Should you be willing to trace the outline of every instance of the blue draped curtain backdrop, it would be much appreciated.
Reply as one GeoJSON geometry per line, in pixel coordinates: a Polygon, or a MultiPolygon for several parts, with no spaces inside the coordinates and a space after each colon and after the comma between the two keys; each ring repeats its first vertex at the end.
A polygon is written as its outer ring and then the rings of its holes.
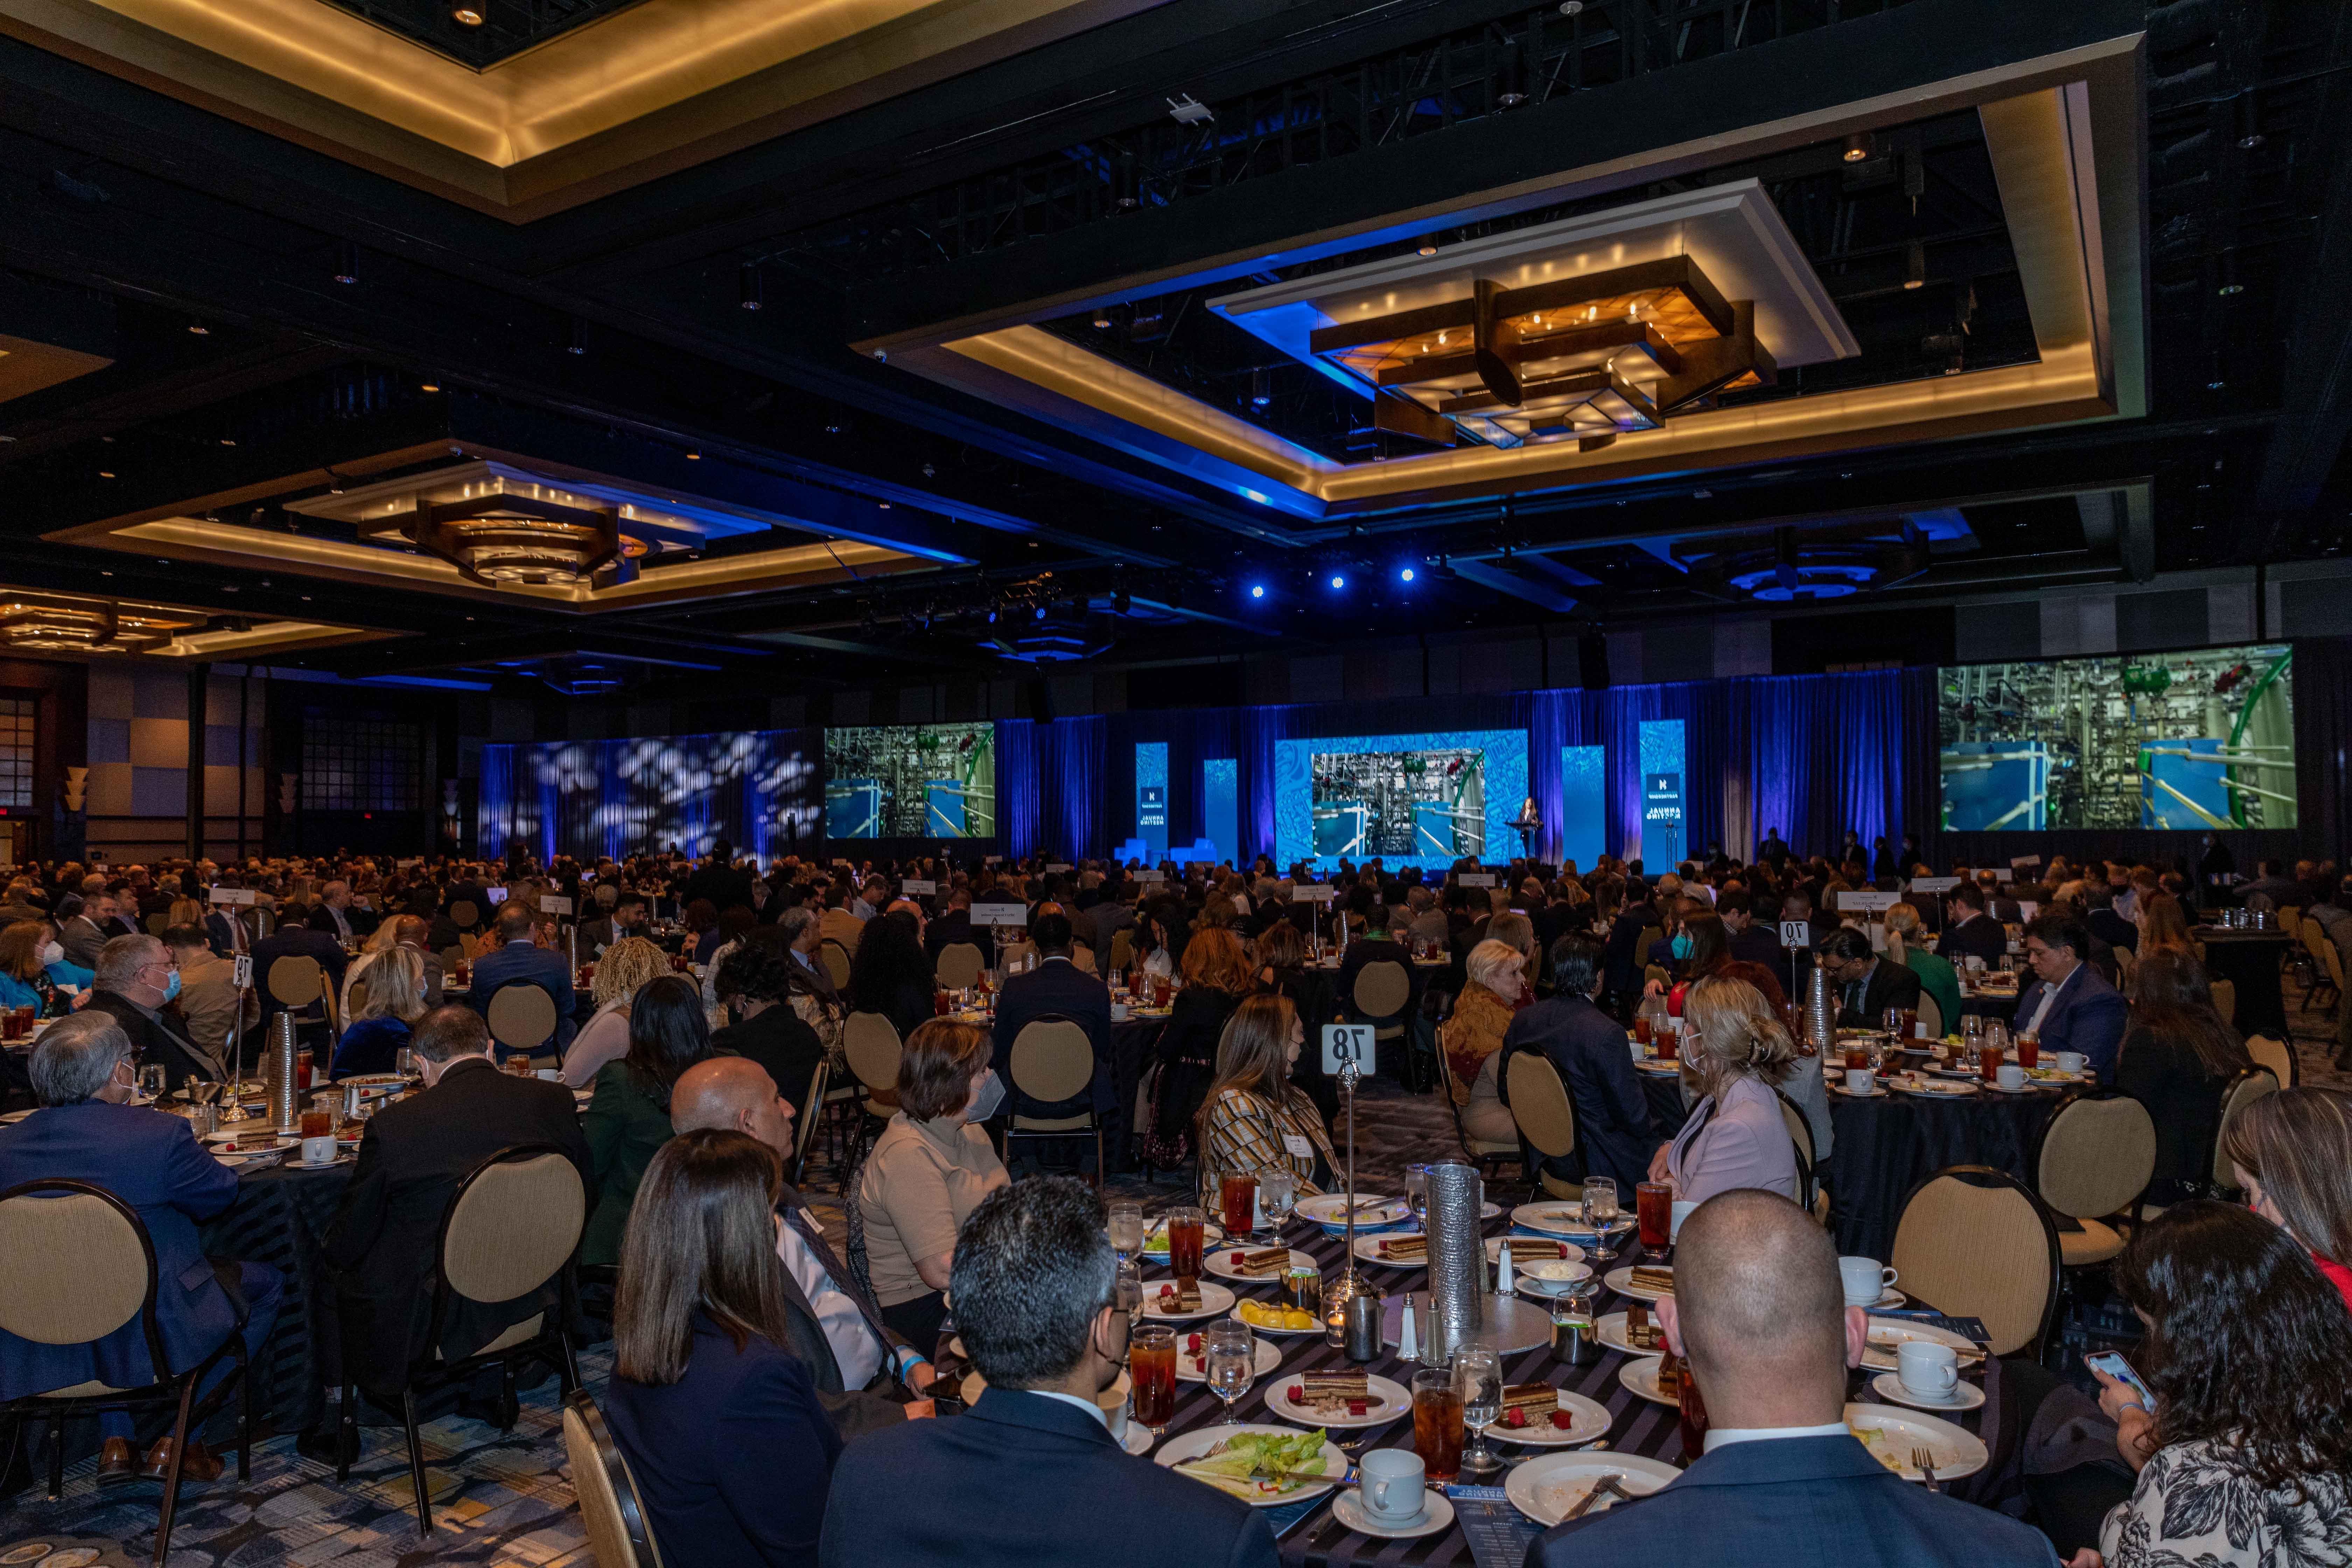
{"type": "MultiPolygon", "coordinates": [[[[1112,797],[1108,718],[1097,714],[1042,721],[1024,720],[1001,721],[995,725],[999,800],[1008,853],[1016,858],[1043,853],[1071,858],[1107,857],[1116,839],[1131,828],[1132,810],[1120,811],[1112,797]]],[[[1129,749],[1124,772],[1132,785],[1132,752],[1129,749]]]]}

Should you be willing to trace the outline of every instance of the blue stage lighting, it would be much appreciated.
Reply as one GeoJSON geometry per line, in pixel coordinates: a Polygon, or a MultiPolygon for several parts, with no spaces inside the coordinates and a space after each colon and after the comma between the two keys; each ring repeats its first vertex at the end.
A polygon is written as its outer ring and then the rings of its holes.
{"type": "Polygon", "coordinates": [[[1416,573],[1413,567],[1408,565],[1400,569],[1399,577],[1402,582],[1409,584],[1416,580],[1416,573]]]}
{"type": "Polygon", "coordinates": [[[1263,584],[1253,584],[1249,589],[1249,595],[1252,599],[1256,600],[1263,599],[1265,595],[1266,589],[1263,584]]]}
{"type": "Polygon", "coordinates": [[[1336,591],[1345,589],[1347,580],[1343,574],[1334,574],[1329,579],[1329,587],[1336,591]]]}

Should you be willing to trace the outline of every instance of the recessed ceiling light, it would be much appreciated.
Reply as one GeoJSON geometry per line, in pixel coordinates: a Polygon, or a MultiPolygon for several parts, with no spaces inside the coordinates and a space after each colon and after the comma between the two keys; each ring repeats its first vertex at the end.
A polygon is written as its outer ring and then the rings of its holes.
{"type": "Polygon", "coordinates": [[[188,332],[194,335],[209,335],[209,328],[202,322],[192,322],[186,329],[188,332]]]}
{"type": "Polygon", "coordinates": [[[485,18],[481,11],[471,6],[462,5],[453,7],[451,14],[452,20],[464,26],[478,27],[484,24],[485,18]]]}
{"type": "Polygon", "coordinates": [[[438,393],[441,389],[437,383],[426,382],[420,384],[420,391],[428,394],[438,393]]]}

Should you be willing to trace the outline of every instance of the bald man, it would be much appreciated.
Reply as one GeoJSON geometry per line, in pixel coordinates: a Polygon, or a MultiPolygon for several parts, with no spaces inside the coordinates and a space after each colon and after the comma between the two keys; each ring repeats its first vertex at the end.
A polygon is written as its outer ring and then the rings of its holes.
{"type": "MultiPolygon", "coordinates": [[[[819,1399],[844,1441],[932,1413],[931,1401],[919,1395],[934,1375],[926,1356],[887,1329],[850,1273],[835,1256],[798,1192],[786,1184],[779,1199],[778,1256],[783,1267],[790,1351],[810,1367],[819,1399]]],[[[671,1121],[677,1133],[715,1128],[741,1131],[775,1150],[789,1168],[793,1153],[793,1111],[762,1066],[743,1057],[711,1057],[682,1073],[672,1090],[671,1121]]]]}
{"type": "Polygon", "coordinates": [[[1901,1479],[1847,1431],[1843,1420],[1848,1367],[1858,1365],[1866,1342],[1866,1313],[1844,1305],[1835,1248],[1826,1233],[1795,1205],[1771,1193],[1745,1188],[1713,1196],[1686,1217],[1675,1250],[1675,1291],[1656,1305],[1670,1347],[1688,1359],[1711,1419],[1704,1455],[1654,1496],[1552,1529],[1528,1547],[1527,1568],[1638,1560],[1647,1568],[1748,1562],[1836,1565],[1843,1568],[2053,1568],[2057,1558],[2048,1538],[2021,1522],[1901,1479]]]}

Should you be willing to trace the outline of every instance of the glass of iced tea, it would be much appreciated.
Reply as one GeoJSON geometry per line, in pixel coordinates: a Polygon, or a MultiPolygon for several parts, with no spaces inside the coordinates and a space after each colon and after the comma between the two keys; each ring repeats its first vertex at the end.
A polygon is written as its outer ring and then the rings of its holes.
{"type": "Polygon", "coordinates": [[[1465,1434],[1463,1403],[1451,1369],[1433,1366],[1414,1372],[1411,1384],[1413,1415],[1414,1446],[1431,1479],[1442,1483],[1454,1481],[1460,1472],[1465,1434]]]}
{"type": "Polygon", "coordinates": [[[1662,1026],[1654,1031],[1653,1043],[1657,1057],[1664,1061],[1677,1060],[1680,1037],[1679,1030],[1662,1020],[1662,1026]]]}
{"type": "Polygon", "coordinates": [[[1174,1412],[1176,1375],[1176,1331],[1171,1326],[1160,1323],[1144,1323],[1135,1328],[1130,1335],[1129,1371],[1132,1384],[1131,1415],[1157,1435],[1163,1433],[1174,1412]]]}
{"type": "Polygon", "coordinates": [[[1197,1279],[1201,1277],[1205,1220],[1203,1211],[1196,1206],[1186,1205],[1171,1208],[1167,1215],[1170,1247],[1170,1268],[1178,1279],[1197,1279]]]}
{"type": "Polygon", "coordinates": [[[1848,1039],[1844,1046],[1844,1064],[1849,1068],[1866,1068],[1872,1066],[1869,1043],[1865,1037],[1856,1037],[1848,1039]]]}
{"type": "Polygon", "coordinates": [[[2014,1036],[2015,1059],[2018,1065],[2028,1071],[2033,1070],[2038,1065],[2038,1037],[2034,1032],[2025,1031],[2014,1036]]]}
{"type": "Polygon", "coordinates": [[[1646,1046],[1652,1043],[1653,1036],[1652,1019],[1648,1014],[1637,1014],[1633,1024],[1632,1033],[1633,1040],[1646,1046]]]}
{"type": "Polygon", "coordinates": [[[1988,1083],[1996,1081],[2004,1055],[2001,1045],[1989,1036],[1981,1047],[1979,1060],[1981,1079],[1988,1083]]]}
{"type": "Polygon", "coordinates": [[[1670,1241],[1674,1186],[1668,1183],[1643,1182],[1637,1185],[1637,1222],[1640,1237],[1646,1257],[1654,1260],[1664,1256],[1670,1241]]]}
{"type": "Polygon", "coordinates": [[[1220,1190],[1223,1226],[1228,1237],[1237,1238],[1254,1234],[1253,1223],[1257,1183],[1254,1173],[1229,1173],[1222,1175],[1220,1190]]]}
{"type": "Polygon", "coordinates": [[[302,1048],[297,1051],[296,1065],[296,1086],[299,1090],[306,1090],[311,1086],[313,1068],[313,1055],[310,1048],[302,1048]]]}
{"type": "Polygon", "coordinates": [[[299,1115],[299,1136],[306,1138],[325,1136],[334,1131],[337,1120],[336,1097],[322,1094],[310,1100],[299,1115]]]}

